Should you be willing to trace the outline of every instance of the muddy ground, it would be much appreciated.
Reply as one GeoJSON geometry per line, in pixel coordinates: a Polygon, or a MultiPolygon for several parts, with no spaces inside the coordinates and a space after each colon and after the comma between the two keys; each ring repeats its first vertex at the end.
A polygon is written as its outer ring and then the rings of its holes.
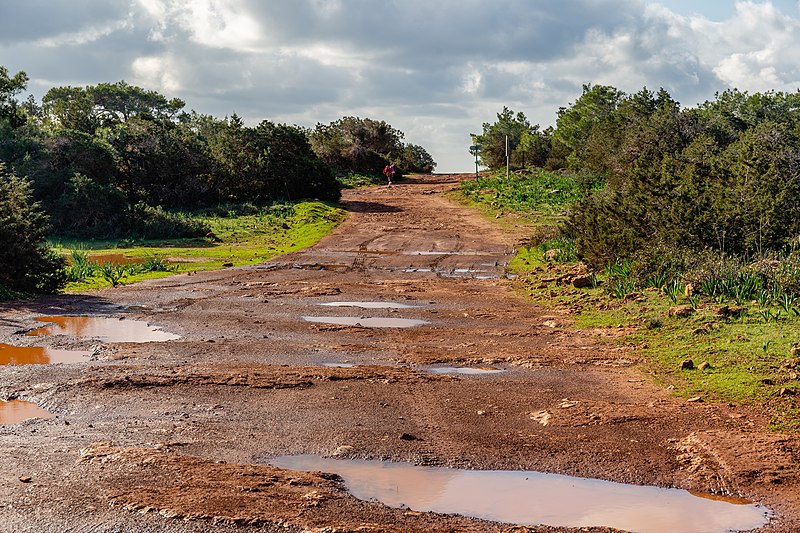
{"type": "Polygon", "coordinates": [[[177,276],[88,294],[62,296],[0,307],[0,342],[22,346],[43,345],[95,350],[94,360],[79,364],[0,366],[0,397],[36,402],[58,416],[0,427],[0,523],[3,531],[326,531],[493,531],[526,529],[465,518],[390,508],[350,497],[334,476],[280,470],[267,465],[272,456],[306,453],[480,469],[524,469],[743,496],[771,507],[776,516],[764,531],[800,530],[800,494],[797,468],[800,438],[766,432],[767,418],[756,408],[686,402],[646,379],[635,351],[606,344],[596,332],[573,332],[567,314],[548,313],[518,297],[503,270],[522,234],[501,229],[474,212],[450,203],[443,194],[464,176],[426,176],[395,186],[345,191],[348,221],[311,249],[256,266],[177,276]],[[145,320],[181,336],[181,340],[144,344],[83,341],[64,336],[29,337],[22,334],[41,325],[32,319],[45,314],[92,315],[145,320]],[[421,319],[429,323],[411,328],[375,328],[306,322],[302,316],[341,316],[421,319]],[[505,373],[474,376],[439,376],[424,372],[427,364],[488,366],[507,369],[505,373]],[[409,309],[366,309],[319,306],[332,301],[392,301],[417,306],[409,309]],[[318,366],[342,361],[362,365],[348,368],[318,366]]]}

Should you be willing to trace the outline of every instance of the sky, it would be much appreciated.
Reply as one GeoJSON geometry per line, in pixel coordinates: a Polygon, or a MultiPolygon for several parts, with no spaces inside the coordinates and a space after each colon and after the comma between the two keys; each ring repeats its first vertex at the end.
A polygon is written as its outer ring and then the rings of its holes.
{"type": "Polygon", "coordinates": [[[349,115],[384,120],[405,133],[405,141],[424,146],[439,164],[437,172],[469,171],[475,163],[469,152],[470,133],[479,133],[505,106],[524,113],[533,124],[555,125],[557,109],[578,99],[584,84],[607,84],[631,94],[645,87],[655,91],[662,87],[684,106],[694,106],[731,87],[751,92],[800,90],[800,4],[797,0],[747,1],[705,0],[35,0],[0,0],[0,63],[13,74],[24,70],[29,76],[28,92],[39,100],[51,87],[90,85],[121,80],[185,100],[187,109],[223,118],[237,112],[250,126],[266,120],[310,127],[349,115]]]}

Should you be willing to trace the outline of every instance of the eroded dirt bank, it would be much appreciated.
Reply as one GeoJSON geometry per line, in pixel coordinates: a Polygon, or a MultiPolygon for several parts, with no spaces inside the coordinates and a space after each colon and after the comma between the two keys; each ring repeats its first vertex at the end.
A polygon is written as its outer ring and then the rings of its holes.
{"type": "Polygon", "coordinates": [[[352,213],[346,223],[312,249],[253,267],[180,276],[84,295],[64,296],[0,308],[0,343],[97,350],[94,361],[73,365],[0,366],[0,393],[4,399],[27,399],[49,409],[57,418],[0,427],[1,478],[0,529],[4,531],[284,531],[334,528],[339,531],[524,530],[512,526],[386,507],[349,497],[335,478],[268,467],[269,457],[303,453],[409,461],[418,464],[484,469],[522,469],[740,495],[770,506],[778,515],[764,531],[800,530],[800,489],[797,477],[799,438],[766,433],[761,413],[739,406],[686,403],[643,379],[635,351],[609,347],[593,336],[567,330],[568,316],[550,315],[518,298],[502,272],[520,235],[499,230],[473,212],[453,205],[439,194],[452,188],[460,176],[427,176],[400,185],[345,192],[344,200],[352,213]],[[100,343],[61,336],[30,338],[21,334],[41,325],[32,319],[43,314],[85,314],[145,320],[182,337],[162,344],[100,343]],[[504,373],[472,376],[428,374],[427,364],[488,366],[506,369],[504,373]],[[423,320],[426,324],[405,328],[363,327],[367,318],[423,320]],[[396,302],[410,307],[391,309],[321,306],[332,302],[396,302]],[[358,317],[353,325],[310,322],[302,317],[358,317]],[[354,367],[319,366],[323,363],[352,363],[354,367]]]}

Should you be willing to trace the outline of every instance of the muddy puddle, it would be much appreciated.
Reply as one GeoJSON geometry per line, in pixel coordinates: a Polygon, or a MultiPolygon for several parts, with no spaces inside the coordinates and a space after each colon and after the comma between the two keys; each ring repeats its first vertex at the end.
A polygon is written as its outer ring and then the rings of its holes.
{"type": "Polygon", "coordinates": [[[92,354],[91,351],[63,350],[44,347],[18,347],[0,343],[0,366],[9,365],[45,364],[64,363],[74,363],[87,361],[92,354]]]}
{"type": "Polygon", "coordinates": [[[424,320],[397,318],[369,317],[359,317],[337,316],[327,317],[307,316],[303,316],[302,319],[308,322],[338,325],[353,326],[359,326],[367,328],[408,328],[428,324],[429,322],[424,320]]]}
{"type": "Polygon", "coordinates": [[[521,471],[478,471],[414,466],[410,464],[363,460],[337,460],[308,455],[279,457],[268,462],[272,465],[293,470],[335,473],[343,478],[350,493],[362,500],[376,499],[389,506],[442,513],[453,513],[496,521],[518,524],[569,527],[605,526],[644,533],[706,533],[751,530],[762,526],[768,521],[769,513],[764,507],[751,504],[739,504],[696,496],[684,490],[627,485],[597,480],[521,471]]]}
{"type": "Polygon", "coordinates": [[[101,265],[108,263],[119,266],[121,265],[136,264],[143,264],[146,260],[141,257],[130,257],[123,254],[99,254],[95,255],[90,255],[89,260],[94,263],[101,265]]]}
{"type": "Polygon", "coordinates": [[[166,332],[145,322],[132,320],[83,316],[48,316],[35,318],[37,321],[52,324],[27,333],[28,336],[66,335],[82,339],[98,339],[103,342],[129,342],[134,343],[161,342],[179,339],[180,336],[166,332]]]}
{"type": "Polygon", "coordinates": [[[505,372],[506,370],[486,367],[463,367],[441,366],[436,367],[429,367],[424,370],[427,372],[433,374],[448,374],[471,375],[480,375],[497,374],[505,372]]]}
{"type": "Polygon", "coordinates": [[[53,418],[55,415],[41,408],[33,403],[19,400],[5,401],[0,400],[0,425],[11,425],[20,423],[26,420],[35,418],[46,419],[53,418]]]}
{"type": "Polygon", "coordinates": [[[382,302],[378,301],[366,302],[350,301],[352,302],[342,301],[332,302],[320,303],[321,306],[336,307],[355,307],[367,309],[408,309],[419,308],[420,306],[406,304],[394,302],[382,302]]]}
{"type": "Polygon", "coordinates": [[[448,269],[420,267],[411,267],[401,270],[405,273],[434,273],[438,276],[444,278],[472,278],[480,280],[490,280],[499,279],[498,275],[492,274],[488,271],[483,269],[463,268],[448,269]]]}

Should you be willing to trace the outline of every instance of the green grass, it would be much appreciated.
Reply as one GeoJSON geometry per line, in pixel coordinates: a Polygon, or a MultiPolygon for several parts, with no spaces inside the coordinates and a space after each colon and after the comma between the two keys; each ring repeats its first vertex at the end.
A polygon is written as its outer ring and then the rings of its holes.
{"type": "Polygon", "coordinates": [[[485,204],[498,209],[526,213],[536,213],[539,217],[558,215],[566,208],[584,195],[588,184],[576,176],[538,169],[532,172],[515,172],[507,179],[504,173],[481,178],[477,180],[469,180],[461,182],[461,191],[464,196],[478,203],[485,204]]]}
{"type": "MultiPolygon", "coordinates": [[[[304,202],[295,204],[259,209],[256,214],[239,215],[232,208],[227,216],[193,215],[212,230],[207,238],[136,241],[127,240],[98,241],[54,240],[51,245],[69,258],[76,250],[90,261],[94,258],[120,253],[127,259],[139,259],[151,264],[149,269],[127,268],[117,281],[126,284],[147,279],[164,277],[179,272],[192,272],[258,263],[280,255],[311,246],[328,233],[344,219],[344,211],[332,205],[320,202],[304,202]],[[173,267],[168,269],[160,268],[166,262],[173,267]]],[[[67,285],[68,293],[109,286],[116,273],[109,271],[109,275],[104,277],[101,272],[105,262],[102,257],[90,276],[67,285]]]]}

